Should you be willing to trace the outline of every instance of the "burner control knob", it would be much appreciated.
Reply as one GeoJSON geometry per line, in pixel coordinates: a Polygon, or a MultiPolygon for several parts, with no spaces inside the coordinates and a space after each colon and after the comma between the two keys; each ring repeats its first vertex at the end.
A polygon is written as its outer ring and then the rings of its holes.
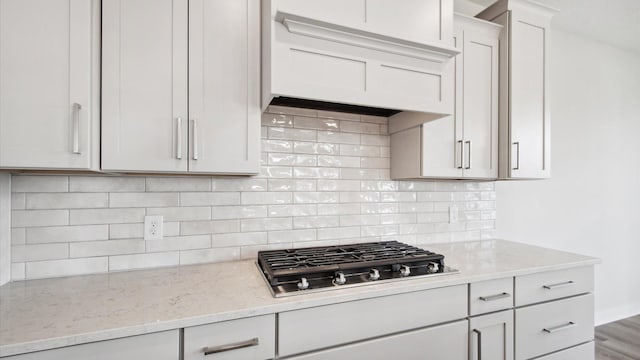
{"type": "Polygon", "coordinates": [[[380,274],[378,270],[374,268],[375,269],[371,269],[369,273],[369,279],[373,281],[380,279],[380,274]]]}
{"type": "Polygon", "coordinates": [[[309,284],[306,278],[304,277],[302,277],[298,283],[297,286],[299,290],[304,290],[308,288],[309,286],[309,284]]]}
{"type": "Polygon", "coordinates": [[[410,267],[405,265],[402,265],[400,269],[400,274],[402,277],[406,277],[410,275],[410,267]]]}
{"type": "Polygon", "coordinates": [[[346,283],[346,279],[343,273],[341,272],[337,272],[339,273],[336,273],[333,283],[336,285],[342,285],[346,283]]]}

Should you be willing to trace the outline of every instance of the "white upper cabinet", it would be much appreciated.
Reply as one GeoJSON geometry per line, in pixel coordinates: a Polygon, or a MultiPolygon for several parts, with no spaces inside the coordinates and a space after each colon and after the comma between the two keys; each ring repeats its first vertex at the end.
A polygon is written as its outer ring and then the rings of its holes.
{"type": "Polygon", "coordinates": [[[452,57],[459,52],[452,45],[452,23],[453,11],[452,0],[355,0],[351,1],[272,0],[263,2],[262,35],[263,60],[262,103],[263,110],[275,96],[362,106],[433,113],[442,116],[452,114],[454,73],[452,57]]]}
{"type": "Polygon", "coordinates": [[[390,118],[389,128],[391,133],[391,178],[396,179],[427,178],[458,178],[495,179],[498,175],[498,110],[499,34],[502,27],[483,21],[456,14],[454,21],[455,30],[454,37],[455,44],[462,52],[455,58],[455,115],[435,120],[431,116],[413,112],[406,112],[395,115],[390,118]]]}
{"type": "Polygon", "coordinates": [[[501,67],[500,94],[500,156],[499,177],[506,179],[533,179],[550,177],[550,122],[548,64],[548,48],[551,16],[557,11],[535,2],[524,0],[501,0],[476,16],[505,26],[501,38],[502,45],[500,52],[501,67]]]}
{"type": "Polygon", "coordinates": [[[146,172],[184,172],[242,174],[256,174],[259,170],[259,140],[260,124],[259,81],[260,65],[259,20],[260,8],[258,0],[103,0],[103,110],[102,125],[103,147],[103,169],[109,171],[146,172]]]}
{"type": "Polygon", "coordinates": [[[99,28],[100,16],[99,1],[89,0],[0,0],[0,168],[29,169],[99,170],[99,28]]]}

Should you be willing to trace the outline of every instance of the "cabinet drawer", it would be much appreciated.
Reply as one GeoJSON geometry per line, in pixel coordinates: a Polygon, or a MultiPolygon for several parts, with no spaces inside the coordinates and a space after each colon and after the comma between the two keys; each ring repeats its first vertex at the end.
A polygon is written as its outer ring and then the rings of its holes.
{"type": "Polygon", "coordinates": [[[468,360],[467,348],[468,344],[467,321],[460,321],[454,323],[371,340],[291,358],[291,360],[338,360],[353,359],[382,360],[394,359],[413,360],[425,359],[427,353],[429,359],[468,360]]]}
{"type": "Polygon", "coordinates": [[[254,317],[192,327],[184,329],[184,360],[206,359],[211,360],[250,360],[257,360],[275,358],[275,314],[254,317]]]}
{"type": "Polygon", "coordinates": [[[513,307],[513,277],[479,282],[470,284],[470,315],[474,315],[507,309],[513,307]]]}
{"type": "Polygon", "coordinates": [[[1,359],[6,360],[57,360],[80,359],[103,360],[136,360],[140,359],[175,360],[179,359],[179,330],[171,330],[162,332],[142,335],[84,344],[8,357],[1,359]]]}
{"type": "Polygon", "coordinates": [[[419,328],[435,324],[464,318],[467,313],[467,285],[455,286],[368,299],[280,313],[279,318],[279,354],[282,356],[294,354],[402,331],[419,328]]]}
{"type": "Polygon", "coordinates": [[[590,342],[585,344],[581,345],[568,349],[546,356],[536,359],[539,360],[594,360],[595,355],[594,342],[590,342]]]}
{"type": "Polygon", "coordinates": [[[516,324],[516,360],[528,359],[573,346],[577,344],[594,340],[593,294],[588,294],[580,296],[533,306],[517,309],[515,318],[516,324]]]}
{"type": "Polygon", "coordinates": [[[520,306],[586,293],[593,291],[593,266],[583,267],[540,273],[517,277],[515,281],[516,302],[516,306],[520,306]]]}

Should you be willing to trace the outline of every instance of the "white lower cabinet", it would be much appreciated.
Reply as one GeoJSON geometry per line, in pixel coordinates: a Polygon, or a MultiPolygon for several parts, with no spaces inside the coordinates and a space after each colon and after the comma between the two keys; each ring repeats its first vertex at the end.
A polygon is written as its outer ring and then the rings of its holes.
{"type": "Polygon", "coordinates": [[[164,360],[180,360],[179,329],[162,332],[84,344],[8,357],[2,359],[7,360],[67,360],[80,359],[103,360],[139,360],[143,359],[164,360]]]}
{"type": "Polygon", "coordinates": [[[186,328],[184,330],[184,360],[200,360],[204,359],[225,360],[260,360],[271,359],[275,357],[275,335],[276,327],[275,314],[265,315],[198,326],[186,328]]]}
{"type": "Polygon", "coordinates": [[[289,358],[294,360],[337,360],[354,359],[381,360],[394,359],[413,360],[434,359],[467,360],[467,321],[464,320],[448,324],[375,339],[345,346],[338,347],[305,355],[289,358]]]}
{"type": "Polygon", "coordinates": [[[538,360],[593,360],[594,358],[595,346],[593,341],[575,347],[564,350],[545,356],[535,359],[538,360]]]}
{"type": "Polygon", "coordinates": [[[514,317],[513,310],[508,310],[497,313],[475,317],[470,319],[469,324],[469,360],[512,360],[514,352],[513,346],[514,338],[514,317]]]}

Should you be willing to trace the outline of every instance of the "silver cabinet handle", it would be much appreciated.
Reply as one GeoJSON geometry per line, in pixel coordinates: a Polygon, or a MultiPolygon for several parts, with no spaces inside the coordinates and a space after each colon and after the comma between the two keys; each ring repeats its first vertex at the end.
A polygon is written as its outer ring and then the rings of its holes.
{"type": "Polygon", "coordinates": [[[569,322],[565,324],[553,327],[545,328],[543,328],[543,331],[550,334],[563,330],[565,330],[573,327],[577,325],[575,323],[570,321],[571,322],[569,322]]]}
{"type": "Polygon", "coordinates": [[[482,301],[488,302],[510,297],[511,295],[508,293],[504,292],[500,294],[498,294],[487,296],[481,296],[478,298],[482,301]]]}
{"type": "Polygon", "coordinates": [[[259,345],[259,338],[254,338],[249,340],[230,344],[223,345],[212,347],[207,347],[203,349],[204,354],[205,356],[218,353],[235,350],[250,347],[259,345]]]}
{"type": "Polygon", "coordinates": [[[460,146],[460,156],[459,161],[460,159],[460,164],[459,166],[455,166],[459,169],[463,169],[464,163],[464,145],[463,140],[458,140],[457,142],[460,146]]]}
{"type": "Polygon", "coordinates": [[[482,334],[480,330],[474,329],[473,331],[477,336],[478,340],[477,341],[477,360],[481,360],[482,358],[482,334]]]}
{"type": "Polygon", "coordinates": [[[193,160],[198,160],[198,131],[196,118],[192,120],[193,148],[193,157],[192,155],[193,160]]]}
{"type": "Polygon", "coordinates": [[[181,158],[182,160],[182,118],[178,116],[177,121],[177,129],[176,133],[177,138],[176,147],[176,158],[180,160],[181,158]]]}
{"type": "Polygon", "coordinates": [[[472,165],[472,143],[471,141],[467,141],[464,143],[468,144],[468,160],[467,167],[464,168],[466,169],[471,169],[472,165]]]}
{"type": "Polygon", "coordinates": [[[83,107],[78,103],[74,103],[72,107],[72,153],[77,154],[81,154],[79,146],[79,137],[80,115],[80,111],[83,107]]]}
{"type": "Polygon", "coordinates": [[[513,144],[511,144],[516,146],[516,166],[511,169],[515,170],[519,170],[520,158],[520,143],[518,142],[513,142],[513,144]]]}
{"type": "Polygon", "coordinates": [[[547,285],[543,285],[543,288],[549,290],[570,286],[571,286],[576,283],[573,282],[575,281],[569,281],[565,282],[547,285]]]}

